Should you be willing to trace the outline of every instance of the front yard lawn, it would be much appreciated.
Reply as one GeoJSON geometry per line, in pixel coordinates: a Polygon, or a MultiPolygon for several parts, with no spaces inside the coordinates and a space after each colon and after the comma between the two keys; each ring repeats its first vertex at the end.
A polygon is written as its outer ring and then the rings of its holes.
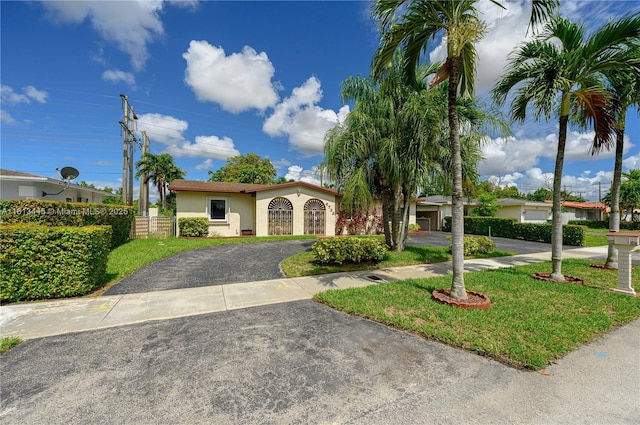
{"type": "MultiPolygon", "coordinates": [[[[465,274],[465,288],[488,295],[493,305],[487,310],[465,310],[438,303],[431,299],[431,292],[437,289],[451,287],[451,276],[426,279],[416,279],[377,284],[366,287],[327,291],[316,295],[315,299],[334,308],[417,334],[426,338],[468,350],[516,367],[540,369],[615,327],[640,317],[640,298],[605,291],[617,285],[617,271],[589,268],[590,260],[565,259],[563,263],[563,273],[584,278],[585,286],[538,281],[531,277],[531,273],[552,270],[549,262],[465,274]]],[[[634,287],[640,287],[640,267],[635,266],[632,274],[634,287]]]]}

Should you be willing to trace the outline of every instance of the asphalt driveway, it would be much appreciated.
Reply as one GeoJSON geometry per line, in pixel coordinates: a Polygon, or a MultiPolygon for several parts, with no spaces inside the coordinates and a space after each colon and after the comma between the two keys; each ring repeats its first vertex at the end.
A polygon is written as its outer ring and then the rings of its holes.
{"type": "MultiPolygon", "coordinates": [[[[496,237],[490,237],[496,245],[496,249],[506,251],[514,252],[518,254],[529,254],[541,252],[551,251],[551,244],[496,237]]],[[[406,245],[429,246],[451,246],[451,242],[447,238],[452,233],[435,231],[431,231],[426,235],[410,235],[406,245]]]]}
{"type": "Polygon", "coordinates": [[[279,265],[284,259],[298,253],[309,250],[315,240],[294,240],[286,241],[225,245],[183,252],[163,259],[146,266],[129,275],[106,291],[104,295],[116,295],[208,286],[235,283],[275,279],[284,277],[279,265]]]}
{"type": "MultiPolygon", "coordinates": [[[[284,259],[298,253],[309,250],[314,240],[283,241],[219,246],[194,250],[180,253],[153,263],[138,270],[107,290],[104,295],[117,295],[187,288],[276,279],[284,277],[279,265],[284,259]]],[[[497,249],[524,254],[551,251],[550,244],[501,238],[492,238],[496,244],[497,249]]],[[[408,238],[407,245],[430,246],[450,246],[451,244],[447,237],[450,233],[430,231],[428,235],[415,235],[408,238]]]]}
{"type": "Polygon", "coordinates": [[[517,370],[488,359],[356,317],[349,316],[312,301],[293,302],[31,340],[1,355],[0,417],[3,424],[295,424],[514,424],[556,424],[581,423],[636,424],[639,418],[640,371],[636,356],[630,356],[640,343],[640,321],[636,321],[571,354],[548,368],[549,375],[517,370]]]}

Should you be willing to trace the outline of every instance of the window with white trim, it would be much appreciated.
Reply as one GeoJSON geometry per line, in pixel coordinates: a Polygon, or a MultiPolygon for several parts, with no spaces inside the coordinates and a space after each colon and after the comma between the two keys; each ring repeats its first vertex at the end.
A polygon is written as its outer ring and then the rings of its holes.
{"type": "Polygon", "coordinates": [[[221,222],[228,222],[228,208],[229,203],[227,198],[207,198],[207,214],[210,221],[221,222]]]}

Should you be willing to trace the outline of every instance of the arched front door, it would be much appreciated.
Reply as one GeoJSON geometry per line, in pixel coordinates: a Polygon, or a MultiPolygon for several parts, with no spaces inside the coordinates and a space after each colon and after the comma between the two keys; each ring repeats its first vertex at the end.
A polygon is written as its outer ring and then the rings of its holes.
{"type": "Polygon", "coordinates": [[[291,203],[287,198],[279,197],[274,199],[269,203],[268,210],[268,235],[292,235],[293,224],[293,207],[291,203]]]}
{"type": "Polygon", "coordinates": [[[314,235],[325,235],[325,204],[320,200],[316,199],[312,199],[307,201],[304,207],[304,233],[314,235]]]}

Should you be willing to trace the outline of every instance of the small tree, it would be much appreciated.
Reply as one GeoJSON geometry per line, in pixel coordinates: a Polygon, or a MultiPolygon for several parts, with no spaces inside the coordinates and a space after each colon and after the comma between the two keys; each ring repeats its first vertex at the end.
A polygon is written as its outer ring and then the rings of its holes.
{"type": "Polygon", "coordinates": [[[491,217],[495,216],[496,213],[502,206],[496,203],[497,199],[496,197],[488,194],[481,194],[478,198],[479,204],[471,211],[470,216],[491,217]]]}
{"type": "Polygon", "coordinates": [[[274,166],[268,158],[262,159],[259,155],[252,153],[230,157],[228,157],[226,165],[215,171],[209,171],[209,181],[228,182],[258,184],[272,184],[276,182],[275,178],[277,173],[274,166]]]}

